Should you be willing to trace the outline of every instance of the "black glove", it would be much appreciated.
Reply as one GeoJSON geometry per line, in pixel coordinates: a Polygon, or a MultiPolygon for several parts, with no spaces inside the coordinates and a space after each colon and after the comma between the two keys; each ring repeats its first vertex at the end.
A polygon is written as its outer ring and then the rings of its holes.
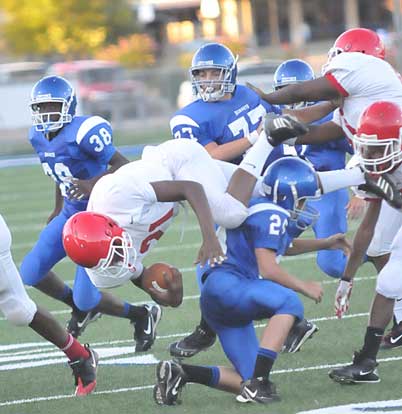
{"type": "Polygon", "coordinates": [[[366,183],[362,184],[358,186],[358,190],[362,190],[374,194],[383,199],[390,205],[394,208],[398,209],[402,209],[402,196],[392,179],[390,175],[386,173],[381,175],[376,176],[366,173],[365,172],[365,177],[366,183]]]}
{"type": "Polygon", "coordinates": [[[265,121],[264,127],[267,135],[268,140],[272,146],[277,146],[284,143],[290,145],[295,145],[295,142],[298,136],[305,134],[309,130],[307,126],[303,123],[299,121],[291,115],[278,115],[267,114],[265,121]]]}

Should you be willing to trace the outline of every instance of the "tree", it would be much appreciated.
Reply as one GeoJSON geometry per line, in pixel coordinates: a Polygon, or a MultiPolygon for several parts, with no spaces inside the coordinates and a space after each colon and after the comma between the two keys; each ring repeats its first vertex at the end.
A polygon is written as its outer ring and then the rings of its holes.
{"type": "MultiPolygon", "coordinates": [[[[31,55],[48,57],[54,55],[63,55],[69,57],[87,57],[92,55],[107,43],[107,38],[111,39],[120,31],[118,27],[119,21],[115,16],[133,16],[127,0],[113,0],[113,7],[110,7],[110,0],[97,0],[85,2],[81,0],[34,0],[2,0],[2,8],[5,15],[5,20],[1,28],[1,33],[10,52],[19,55],[31,55]],[[114,27],[109,26],[113,22],[114,27]]],[[[128,18],[124,18],[122,32],[127,32],[128,18]]]]}

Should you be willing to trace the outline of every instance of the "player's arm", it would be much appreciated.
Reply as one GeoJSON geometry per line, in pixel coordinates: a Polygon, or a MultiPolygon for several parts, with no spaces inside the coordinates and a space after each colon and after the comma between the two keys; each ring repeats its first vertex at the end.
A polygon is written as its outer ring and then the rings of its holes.
{"type": "Polygon", "coordinates": [[[211,266],[222,263],[225,257],[215,233],[214,224],[211,211],[209,205],[203,186],[197,182],[189,181],[178,181],[162,181],[150,183],[154,190],[156,195],[157,201],[162,202],[171,202],[187,200],[196,214],[201,230],[203,241],[202,245],[199,251],[196,263],[203,265],[209,260],[211,266]]]}
{"type": "Polygon", "coordinates": [[[346,255],[350,254],[351,247],[348,241],[343,233],[338,233],[333,235],[326,238],[316,239],[294,239],[291,247],[286,251],[286,255],[295,255],[322,250],[343,250],[346,255]]]}
{"type": "Polygon", "coordinates": [[[333,101],[327,101],[309,106],[299,109],[284,109],[281,111],[285,114],[288,114],[296,117],[300,121],[309,124],[323,118],[336,109],[336,106],[333,101]]]}
{"type": "Polygon", "coordinates": [[[47,220],[47,224],[55,217],[60,213],[63,207],[64,201],[60,188],[58,183],[56,181],[55,186],[55,206],[53,211],[50,215],[47,220]]]}
{"type": "Polygon", "coordinates": [[[283,104],[289,104],[307,101],[311,102],[324,100],[329,101],[335,99],[341,98],[341,92],[325,77],[320,77],[313,80],[291,85],[273,92],[266,94],[261,91],[260,97],[269,103],[278,105],[283,104]]]}
{"type": "Polygon", "coordinates": [[[288,288],[300,293],[312,299],[317,303],[321,302],[323,291],[320,283],[311,281],[307,281],[301,280],[291,275],[276,262],[276,252],[273,250],[265,248],[256,248],[255,252],[259,269],[259,273],[264,279],[268,279],[288,288]]]}

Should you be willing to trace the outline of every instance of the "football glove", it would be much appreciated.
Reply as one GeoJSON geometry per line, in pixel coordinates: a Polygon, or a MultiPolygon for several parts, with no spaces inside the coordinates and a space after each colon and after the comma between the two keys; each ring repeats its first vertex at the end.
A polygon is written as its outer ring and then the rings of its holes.
{"type": "Polygon", "coordinates": [[[358,190],[362,190],[368,192],[377,196],[383,199],[390,205],[394,208],[398,209],[402,209],[402,196],[392,179],[390,175],[386,173],[381,175],[376,175],[376,176],[366,173],[365,174],[365,178],[366,182],[358,186],[358,190]]]}
{"type": "Polygon", "coordinates": [[[265,119],[264,128],[267,134],[267,138],[269,142],[272,146],[277,146],[281,144],[295,145],[298,136],[304,134],[308,131],[308,127],[303,123],[299,121],[294,117],[290,115],[285,115],[273,116],[272,114],[268,114],[265,119]]]}
{"type": "Polygon", "coordinates": [[[353,285],[353,281],[340,280],[338,288],[336,292],[335,299],[335,313],[337,318],[341,319],[348,310],[350,305],[350,298],[352,290],[353,285]]]}

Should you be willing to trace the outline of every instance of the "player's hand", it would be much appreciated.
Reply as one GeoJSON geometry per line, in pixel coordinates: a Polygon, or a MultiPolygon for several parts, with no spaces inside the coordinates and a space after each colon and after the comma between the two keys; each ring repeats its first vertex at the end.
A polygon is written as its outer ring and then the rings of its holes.
{"type": "Polygon", "coordinates": [[[290,115],[279,115],[267,114],[265,120],[264,128],[267,135],[268,140],[272,146],[277,146],[281,144],[295,145],[298,136],[307,133],[309,129],[305,124],[299,121],[294,117],[290,115]]]}
{"type": "Polygon", "coordinates": [[[333,250],[342,250],[346,256],[349,256],[351,252],[351,246],[350,242],[346,239],[346,235],[342,233],[338,233],[328,237],[327,240],[329,244],[328,249],[333,250]]]}
{"type": "Polygon", "coordinates": [[[338,288],[335,295],[335,314],[340,320],[348,310],[350,305],[350,299],[353,285],[353,281],[340,280],[338,288]]]}
{"type": "Polygon", "coordinates": [[[77,200],[81,200],[85,198],[88,198],[96,181],[92,179],[85,180],[74,178],[68,180],[70,185],[67,191],[67,195],[69,199],[77,200]]]}
{"type": "Polygon", "coordinates": [[[398,190],[390,175],[386,173],[381,175],[376,175],[365,173],[365,183],[358,186],[358,190],[362,190],[373,194],[383,199],[390,205],[398,210],[402,208],[402,195],[398,190]]]}
{"type": "Polygon", "coordinates": [[[347,209],[347,217],[352,220],[355,220],[359,218],[363,215],[365,208],[366,204],[365,200],[361,198],[356,196],[352,196],[349,202],[345,208],[347,209]]]}
{"type": "Polygon", "coordinates": [[[195,264],[200,263],[201,267],[208,263],[212,267],[218,264],[218,265],[222,264],[226,257],[217,238],[214,234],[213,236],[209,238],[204,240],[198,254],[195,264]]]}
{"type": "Polygon", "coordinates": [[[167,273],[163,273],[164,279],[167,287],[167,291],[159,291],[152,287],[148,288],[148,292],[151,296],[153,300],[159,304],[165,306],[178,307],[182,303],[183,297],[183,289],[182,274],[176,267],[171,267],[172,277],[169,277],[167,273]]]}
{"type": "Polygon", "coordinates": [[[322,299],[324,293],[323,290],[321,283],[313,281],[304,281],[303,286],[302,293],[307,297],[308,297],[316,302],[314,303],[320,303],[322,299]]]}

